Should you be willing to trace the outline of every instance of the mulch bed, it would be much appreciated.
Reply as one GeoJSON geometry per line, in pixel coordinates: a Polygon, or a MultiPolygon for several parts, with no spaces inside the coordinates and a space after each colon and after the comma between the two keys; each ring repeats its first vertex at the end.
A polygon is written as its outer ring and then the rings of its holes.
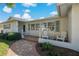
{"type": "Polygon", "coordinates": [[[58,55],[50,55],[48,54],[48,50],[42,50],[41,46],[40,48],[40,43],[37,43],[36,45],[36,49],[38,53],[42,56],[79,56],[79,52],[69,49],[61,47],[56,46],[52,46],[54,47],[51,49],[52,54],[54,52],[52,51],[57,52],[61,53],[58,55]]]}

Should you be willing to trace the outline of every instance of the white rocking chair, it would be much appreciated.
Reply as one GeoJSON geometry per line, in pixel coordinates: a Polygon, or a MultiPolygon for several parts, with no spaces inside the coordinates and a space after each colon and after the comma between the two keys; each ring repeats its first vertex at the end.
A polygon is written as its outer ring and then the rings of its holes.
{"type": "Polygon", "coordinates": [[[57,36],[57,40],[62,40],[64,43],[66,36],[66,32],[62,32],[58,35],[57,36]]]}

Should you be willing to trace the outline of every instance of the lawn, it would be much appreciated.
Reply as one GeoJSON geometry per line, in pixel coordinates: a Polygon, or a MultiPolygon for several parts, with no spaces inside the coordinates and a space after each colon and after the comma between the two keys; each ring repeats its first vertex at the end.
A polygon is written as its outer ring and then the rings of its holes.
{"type": "Polygon", "coordinates": [[[7,51],[9,47],[9,41],[2,39],[0,39],[0,56],[5,56],[7,53],[7,51]]]}

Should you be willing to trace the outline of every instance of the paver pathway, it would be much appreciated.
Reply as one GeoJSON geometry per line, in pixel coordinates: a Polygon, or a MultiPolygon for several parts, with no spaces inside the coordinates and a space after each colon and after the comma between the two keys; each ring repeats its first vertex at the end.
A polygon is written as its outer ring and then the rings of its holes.
{"type": "Polygon", "coordinates": [[[35,46],[37,42],[33,42],[26,40],[20,40],[18,41],[17,41],[11,45],[10,49],[8,50],[8,54],[6,55],[11,56],[19,56],[17,55],[24,56],[39,56],[39,55],[36,50],[35,47],[35,46]]]}

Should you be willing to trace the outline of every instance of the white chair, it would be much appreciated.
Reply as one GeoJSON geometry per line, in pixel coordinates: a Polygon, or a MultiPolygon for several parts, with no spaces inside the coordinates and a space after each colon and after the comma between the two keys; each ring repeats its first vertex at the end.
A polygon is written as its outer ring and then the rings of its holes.
{"type": "Polygon", "coordinates": [[[57,34],[57,41],[58,39],[64,41],[65,41],[66,36],[66,32],[61,32],[61,34],[60,32],[58,36],[57,34]]]}
{"type": "Polygon", "coordinates": [[[48,31],[48,35],[50,39],[54,39],[55,35],[54,36],[54,32],[50,31],[48,31]]]}
{"type": "Polygon", "coordinates": [[[45,29],[43,29],[42,33],[42,37],[44,37],[48,38],[48,31],[45,27],[45,29]]]}

